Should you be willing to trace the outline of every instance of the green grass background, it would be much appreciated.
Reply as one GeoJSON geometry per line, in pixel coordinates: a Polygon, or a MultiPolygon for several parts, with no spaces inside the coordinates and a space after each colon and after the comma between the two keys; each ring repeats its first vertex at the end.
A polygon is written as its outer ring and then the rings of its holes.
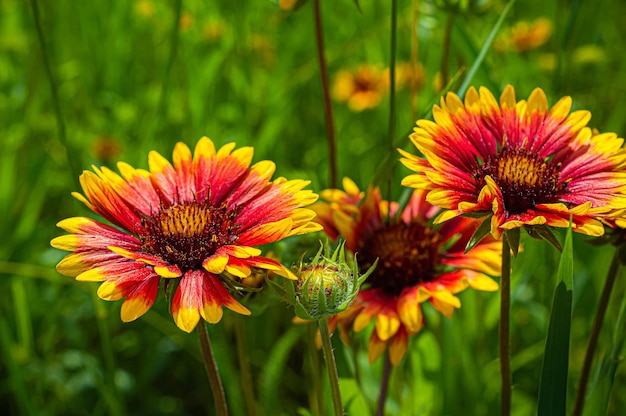
{"type": "MultiPolygon", "coordinates": [[[[277,175],[310,179],[316,192],[329,186],[323,103],[316,55],[311,0],[294,12],[283,11],[273,1],[184,1],[178,16],[178,1],[138,1],[2,0],[0,6],[0,408],[5,414],[60,415],[173,415],[212,414],[213,406],[196,336],[177,330],[162,299],[140,320],[124,325],[119,318],[120,303],[96,299],[97,284],[80,283],[58,274],[53,267],[65,254],[48,246],[50,239],[63,233],[54,224],[70,216],[93,216],[69,194],[78,190],[78,175],[93,164],[114,167],[117,159],[145,169],[149,150],[155,149],[169,158],[177,140],[192,145],[205,134],[219,145],[232,141],[255,148],[255,161],[270,159],[278,163],[277,175]],[[104,139],[119,146],[119,154],[109,158],[94,147],[104,139]]],[[[560,96],[572,95],[575,108],[592,111],[591,127],[624,135],[626,128],[626,4],[618,0],[591,1],[518,0],[501,29],[505,31],[517,21],[546,17],[553,22],[553,33],[545,45],[525,53],[490,50],[471,84],[499,91],[510,82],[521,99],[540,86],[553,104],[560,96]]],[[[426,306],[427,327],[412,340],[405,360],[393,371],[387,407],[388,415],[497,415],[499,396],[497,330],[498,294],[467,291],[460,295],[463,306],[450,321],[426,306]]],[[[308,327],[291,325],[292,312],[267,291],[244,300],[254,315],[242,318],[227,311],[222,322],[209,328],[232,415],[249,415],[243,396],[237,344],[249,361],[258,415],[290,415],[317,411],[310,393],[326,383],[322,357],[312,349],[308,327]]],[[[535,415],[542,358],[559,254],[545,242],[524,239],[525,249],[513,263],[512,360],[514,385],[513,414],[535,415]]],[[[329,73],[367,63],[388,67],[390,52],[390,2],[360,1],[361,13],[350,0],[322,1],[329,73]]],[[[366,189],[388,150],[389,96],[375,109],[354,114],[342,103],[334,103],[340,176],[349,176],[366,189]]],[[[574,236],[574,294],[567,406],[572,405],[588,334],[614,248],[590,246],[588,237],[574,236]]],[[[367,330],[348,349],[334,338],[346,411],[351,415],[373,414],[383,364],[366,365],[367,330]]],[[[419,58],[427,73],[418,95],[416,113],[425,116],[439,95],[433,84],[440,67],[446,12],[429,1],[419,1],[419,58]]],[[[505,5],[494,0],[480,13],[457,13],[451,35],[450,70],[463,78],[505,5]]],[[[618,277],[598,346],[598,357],[610,350],[618,310],[626,288],[622,274],[618,277]]],[[[398,1],[398,61],[410,61],[413,1],[398,1]]],[[[397,92],[396,145],[411,149],[406,136],[414,123],[407,89],[397,92]]],[[[626,408],[626,373],[619,367],[609,414],[620,415],[626,408]]],[[[394,162],[391,179],[395,198],[401,194],[399,179],[408,172],[394,162]]]]}

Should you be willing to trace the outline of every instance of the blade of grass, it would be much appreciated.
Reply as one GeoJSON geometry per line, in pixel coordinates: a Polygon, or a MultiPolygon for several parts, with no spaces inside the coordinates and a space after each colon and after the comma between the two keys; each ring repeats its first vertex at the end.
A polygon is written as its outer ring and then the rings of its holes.
{"type": "Polygon", "coordinates": [[[469,70],[463,82],[458,90],[458,95],[463,96],[467,90],[475,74],[478,70],[491,46],[505,18],[515,2],[515,0],[510,0],[503,9],[496,23],[485,40],[484,44],[469,70]]]}
{"type": "Polygon", "coordinates": [[[38,41],[40,45],[43,64],[48,80],[50,88],[57,126],[58,139],[63,146],[65,151],[65,155],[72,179],[76,189],[80,185],[78,181],[78,174],[80,170],[77,164],[76,158],[70,156],[73,152],[67,139],[65,122],[61,108],[57,87],[56,78],[53,72],[50,58],[42,27],[40,15],[39,5],[37,0],[31,0],[31,7],[37,34],[38,41]]]}
{"type": "Polygon", "coordinates": [[[538,398],[538,415],[554,416],[565,415],[570,333],[573,292],[573,258],[571,225],[566,234],[557,274],[557,285],[555,290],[547,337],[538,398]]]}

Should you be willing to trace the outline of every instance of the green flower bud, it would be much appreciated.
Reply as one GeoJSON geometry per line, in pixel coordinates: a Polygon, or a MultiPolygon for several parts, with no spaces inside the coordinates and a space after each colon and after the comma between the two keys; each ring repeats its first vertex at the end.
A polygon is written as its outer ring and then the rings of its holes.
{"type": "Polygon", "coordinates": [[[271,285],[276,293],[289,303],[294,306],[296,315],[301,319],[310,320],[317,320],[327,318],[346,309],[359,292],[360,286],[376,267],[376,261],[365,274],[360,276],[356,259],[350,264],[346,261],[344,243],[342,241],[332,253],[328,245],[322,245],[314,258],[308,263],[301,262],[294,272],[298,277],[298,281],[287,281],[282,284],[270,281],[271,285]]]}

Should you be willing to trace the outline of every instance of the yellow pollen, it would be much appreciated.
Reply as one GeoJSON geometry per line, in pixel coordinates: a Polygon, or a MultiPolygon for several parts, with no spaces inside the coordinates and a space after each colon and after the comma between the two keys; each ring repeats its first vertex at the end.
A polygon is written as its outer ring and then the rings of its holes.
{"type": "Polygon", "coordinates": [[[207,228],[207,220],[209,216],[207,211],[196,205],[175,205],[168,208],[162,212],[160,220],[161,229],[164,235],[171,235],[189,237],[199,235],[207,228]]]}
{"type": "Polygon", "coordinates": [[[513,183],[521,185],[534,186],[544,179],[547,167],[546,162],[540,162],[533,158],[518,154],[513,154],[498,160],[497,173],[498,178],[509,183],[513,183]]]}

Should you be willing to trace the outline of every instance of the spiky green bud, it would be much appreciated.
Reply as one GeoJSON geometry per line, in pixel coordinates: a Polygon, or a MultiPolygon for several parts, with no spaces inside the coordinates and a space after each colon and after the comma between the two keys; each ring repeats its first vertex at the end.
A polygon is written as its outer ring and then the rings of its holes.
{"type": "Polygon", "coordinates": [[[294,306],[296,315],[301,319],[310,320],[317,320],[327,318],[346,309],[359,292],[360,286],[376,267],[375,262],[365,274],[360,276],[356,259],[349,264],[346,260],[344,244],[342,241],[333,252],[328,245],[322,245],[314,258],[308,263],[301,262],[293,272],[298,276],[298,281],[287,281],[282,284],[272,281],[270,286],[285,300],[294,306]]]}

